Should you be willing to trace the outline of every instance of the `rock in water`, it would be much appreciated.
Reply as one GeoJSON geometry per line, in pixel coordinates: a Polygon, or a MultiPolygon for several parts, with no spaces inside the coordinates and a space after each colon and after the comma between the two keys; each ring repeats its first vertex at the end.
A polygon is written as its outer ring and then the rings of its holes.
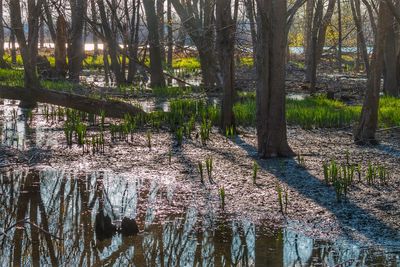
{"type": "Polygon", "coordinates": [[[136,234],[139,233],[138,225],[137,224],[135,220],[136,219],[132,219],[125,217],[124,217],[121,223],[121,232],[123,236],[131,236],[136,234]]]}
{"type": "Polygon", "coordinates": [[[97,238],[101,240],[106,239],[112,238],[116,231],[116,226],[111,222],[111,218],[107,215],[105,216],[103,212],[99,211],[96,215],[95,222],[95,230],[97,238]]]}

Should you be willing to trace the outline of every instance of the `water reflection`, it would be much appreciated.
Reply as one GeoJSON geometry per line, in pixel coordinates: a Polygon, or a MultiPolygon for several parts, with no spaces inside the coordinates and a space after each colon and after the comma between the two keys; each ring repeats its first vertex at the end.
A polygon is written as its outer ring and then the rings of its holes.
{"type": "Polygon", "coordinates": [[[386,253],[370,248],[364,248],[344,242],[328,243],[312,239],[288,229],[273,232],[248,220],[232,220],[227,216],[214,211],[211,206],[204,211],[199,209],[194,202],[181,208],[174,201],[183,192],[179,192],[172,186],[131,176],[126,177],[108,172],[97,172],[86,174],[69,171],[49,169],[41,171],[36,170],[7,172],[0,175],[0,266],[38,266],[42,265],[63,266],[318,266],[369,266],[373,263],[382,266],[399,266],[399,255],[386,253]],[[116,225],[125,217],[135,219],[141,232],[133,236],[123,236],[117,233],[110,238],[100,239],[95,230],[96,216],[100,211],[111,218],[116,225]]]}

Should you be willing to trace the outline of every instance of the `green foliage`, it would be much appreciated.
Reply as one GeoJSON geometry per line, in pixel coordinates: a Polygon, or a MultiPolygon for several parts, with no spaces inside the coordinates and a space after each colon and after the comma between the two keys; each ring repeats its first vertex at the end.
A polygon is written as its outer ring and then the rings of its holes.
{"type": "Polygon", "coordinates": [[[146,134],[147,140],[147,145],[150,150],[151,150],[152,146],[152,142],[151,141],[152,135],[150,130],[148,130],[146,134]]]}
{"type": "Polygon", "coordinates": [[[213,159],[212,157],[208,157],[206,160],[206,166],[208,178],[211,183],[213,183],[212,175],[213,167],[213,159]]]}
{"type": "Polygon", "coordinates": [[[277,182],[275,188],[277,193],[278,199],[279,209],[280,207],[280,212],[283,214],[287,213],[287,209],[289,201],[288,193],[288,189],[283,187],[279,182],[277,182]]]}
{"type": "Polygon", "coordinates": [[[200,176],[201,183],[205,184],[204,183],[204,177],[203,168],[203,164],[200,160],[198,163],[198,167],[200,176]]]}
{"type": "Polygon", "coordinates": [[[199,61],[197,58],[193,57],[187,57],[183,58],[178,58],[173,60],[172,67],[175,69],[186,69],[191,70],[200,69],[201,66],[199,61]]]}
{"type": "Polygon", "coordinates": [[[248,68],[252,68],[254,65],[254,61],[253,57],[241,57],[240,60],[240,66],[246,67],[248,68]]]}
{"type": "Polygon", "coordinates": [[[172,87],[156,87],[152,89],[152,93],[156,96],[159,97],[163,97],[167,98],[172,97],[178,97],[185,96],[189,95],[192,91],[192,88],[190,87],[174,87],[170,86],[172,87]]]}
{"type": "Polygon", "coordinates": [[[225,197],[226,195],[224,187],[222,187],[219,189],[219,193],[221,204],[221,206],[224,211],[225,208],[225,197]]]}
{"type": "MultiPolygon", "coordinates": [[[[335,100],[330,100],[322,96],[308,97],[302,100],[292,99],[287,100],[286,110],[287,122],[293,125],[298,125],[305,129],[320,128],[340,128],[349,126],[357,121],[361,113],[361,106],[349,106],[342,102],[335,100]]],[[[236,122],[240,125],[247,126],[255,126],[256,118],[256,103],[254,94],[242,94],[241,96],[243,101],[234,105],[234,110],[236,122]]],[[[387,97],[382,97],[380,101],[379,118],[380,126],[387,127],[396,126],[400,126],[400,100],[395,98],[387,97]]]]}
{"type": "Polygon", "coordinates": [[[225,136],[228,138],[232,138],[236,135],[235,134],[234,126],[232,125],[228,127],[226,127],[225,132],[225,136]]]}
{"type": "Polygon", "coordinates": [[[297,160],[298,166],[305,169],[306,167],[305,159],[303,155],[300,153],[298,154],[297,155],[297,160]]]}
{"type": "Polygon", "coordinates": [[[179,127],[176,131],[176,135],[177,143],[180,147],[181,146],[183,141],[183,131],[184,131],[182,127],[179,127]]]}
{"type": "Polygon", "coordinates": [[[259,171],[259,166],[257,162],[255,161],[253,161],[253,184],[256,184],[258,169],[259,171]]]}

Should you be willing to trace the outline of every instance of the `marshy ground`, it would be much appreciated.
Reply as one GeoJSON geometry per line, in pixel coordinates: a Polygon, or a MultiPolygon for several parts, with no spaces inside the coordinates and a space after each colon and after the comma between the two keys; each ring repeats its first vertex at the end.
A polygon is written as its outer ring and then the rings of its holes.
{"type": "MultiPolygon", "coordinates": [[[[354,97],[347,102],[329,100],[322,96],[308,97],[301,89],[300,82],[288,81],[290,94],[288,98],[288,137],[290,145],[299,156],[292,159],[258,159],[254,123],[254,93],[241,92],[235,110],[240,125],[236,133],[220,133],[214,125],[218,119],[218,102],[211,98],[205,98],[206,92],[172,88],[162,92],[113,90],[127,99],[148,107],[147,111],[160,110],[147,117],[132,121],[129,117],[119,121],[86,116],[78,122],[85,124],[85,138],[83,147],[78,145],[78,131],[72,127],[72,146],[66,138],[67,122],[82,115],[68,115],[66,110],[42,104],[31,112],[19,109],[16,101],[0,100],[2,139],[0,147],[1,189],[3,230],[19,219],[18,211],[26,204],[35,205],[43,203],[39,213],[47,213],[48,226],[46,231],[61,239],[53,238],[53,242],[78,255],[77,259],[59,256],[47,259],[65,265],[78,264],[85,260],[87,264],[124,264],[130,256],[137,263],[151,263],[166,259],[169,263],[192,264],[198,262],[224,264],[258,265],[270,260],[272,264],[290,265],[295,263],[304,265],[373,264],[395,266],[399,264],[400,234],[400,131],[399,100],[386,98],[382,101],[379,139],[381,144],[371,147],[358,146],[353,143],[352,128],[361,109],[357,104],[361,98],[355,87],[347,86],[354,97]],[[127,239],[119,236],[103,241],[96,240],[93,227],[95,214],[101,206],[117,222],[125,216],[136,218],[141,234],[137,237],[127,239]],[[349,166],[354,167],[352,180],[346,187],[346,196],[342,194],[339,200],[334,180],[327,183],[323,165],[336,164],[340,173],[349,166]],[[212,162],[211,178],[206,170],[211,158],[212,162]],[[69,235],[72,241],[70,245],[65,241],[69,235]],[[199,102],[188,100],[194,96],[199,102]],[[204,131],[209,131],[209,136],[204,137],[204,131]],[[104,142],[98,143],[100,134],[104,142]]],[[[17,229],[10,229],[9,233],[3,236],[3,258],[15,253],[17,229]]],[[[25,232],[21,250],[31,250],[30,239],[36,236],[25,232]]],[[[352,95],[343,88],[336,92],[339,97],[352,95]]],[[[43,225],[45,218],[41,217],[36,223],[43,225]]],[[[48,251],[51,246],[47,243],[43,250],[48,251]]],[[[362,84],[362,79],[351,82],[362,84]]]]}

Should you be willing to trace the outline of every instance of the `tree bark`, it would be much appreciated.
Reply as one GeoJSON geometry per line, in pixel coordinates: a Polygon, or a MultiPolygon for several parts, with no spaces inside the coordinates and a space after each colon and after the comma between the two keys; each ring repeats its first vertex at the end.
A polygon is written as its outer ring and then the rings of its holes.
{"type": "Polygon", "coordinates": [[[379,6],[378,22],[377,29],[377,36],[371,63],[371,69],[368,77],[367,90],[362,109],[360,120],[355,133],[355,142],[358,144],[375,144],[377,143],[375,135],[378,125],[379,96],[381,85],[381,78],[384,62],[384,51],[388,28],[391,26],[391,13],[386,3],[382,1],[379,6]]]}
{"type": "Polygon", "coordinates": [[[158,18],[156,13],[155,0],[144,0],[143,3],[146,15],[147,24],[148,28],[148,36],[150,56],[150,70],[151,80],[150,85],[152,88],[157,87],[165,87],[165,80],[163,72],[162,65],[163,60],[162,58],[160,41],[159,36],[159,23],[158,18]]]}
{"type": "Polygon", "coordinates": [[[171,0],[172,3],[187,33],[190,37],[195,45],[199,54],[202,74],[203,86],[207,88],[212,88],[219,84],[217,73],[216,64],[214,32],[214,1],[208,0],[201,1],[202,4],[197,5],[197,2],[184,1],[180,0],[171,0]]]}
{"type": "Polygon", "coordinates": [[[65,78],[67,73],[68,67],[66,60],[67,53],[66,46],[67,41],[68,43],[67,32],[66,22],[63,15],[59,15],[58,19],[57,20],[57,30],[55,48],[55,65],[57,74],[61,77],[65,78]]]}
{"type": "Polygon", "coordinates": [[[262,0],[258,2],[259,13],[257,47],[257,104],[256,121],[258,144],[258,152],[261,157],[293,156],[294,154],[287,141],[286,117],[285,112],[285,66],[287,37],[286,24],[287,0],[278,1],[266,0],[262,0]]]}
{"type": "Polygon", "coordinates": [[[34,1],[36,0],[28,0],[28,37],[26,40],[22,19],[20,1],[18,0],[10,0],[10,12],[12,29],[18,41],[24,66],[24,81],[26,89],[24,94],[29,97],[20,103],[20,106],[26,108],[31,108],[36,106],[35,96],[33,92],[34,88],[39,88],[40,84],[36,68],[36,64],[38,52],[39,17],[41,16],[42,0],[34,1]]]}
{"type": "Polygon", "coordinates": [[[313,93],[316,89],[317,69],[318,65],[323,52],[326,36],[326,31],[328,27],[332,17],[336,0],[329,0],[328,5],[324,16],[324,0],[317,0],[317,4],[315,9],[312,30],[311,39],[311,43],[309,49],[309,55],[308,59],[306,63],[306,81],[310,83],[310,89],[313,93]]]}
{"type": "Polygon", "coordinates": [[[71,10],[71,28],[69,37],[70,37],[69,45],[68,49],[69,79],[73,82],[79,83],[80,74],[82,70],[82,62],[85,55],[83,38],[84,20],[86,15],[87,7],[87,0],[70,0],[71,10]]]}
{"type": "Polygon", "coordinates": [[[234,87],[234,59],[235,37],[235,23],[232,18],[231,5],[231,0],[218,0],[216,3],[216,13],[217,43],[217,47],[219,62],[219,67],[221,72],[222,78],[223,96],[221,110],[221,129],[223,132],[235,125],[235,121],[234,117],[233,108],[235,92],[234,87]]]}
{"type": "Polygon", "coordinates": [[[4,53],[5,55],[4,47],[5,39],[4,32],[3,13],[3,0],[0,0],[0,68],[8,67],[4,59],[4,53]]]}
{"type": "Polygon", "coordinates": [[[350,6],[352,11],[353,17],[354,22],[357,30],[357,40],[358,46],[361,51],[365,67],[366,72],[368,75],[369,71],[369,57],[365,39],[364,31],[362,26],[362,22],[361,5],[360,0],[350,0],[350,6]]]}
{"type": "Polygon", "coordinates": [[[395,26],[395,21],[393,16],[391,16],[391,25],[388,27],[386,37],[384,57],[385,68],[384,69],[384,91],[387,95],[395,97],[399,97],[399,91],[398,76],[399,72],[398,57],[398,52],[399,50],[398,45],[399,35],[395,26]]]}

